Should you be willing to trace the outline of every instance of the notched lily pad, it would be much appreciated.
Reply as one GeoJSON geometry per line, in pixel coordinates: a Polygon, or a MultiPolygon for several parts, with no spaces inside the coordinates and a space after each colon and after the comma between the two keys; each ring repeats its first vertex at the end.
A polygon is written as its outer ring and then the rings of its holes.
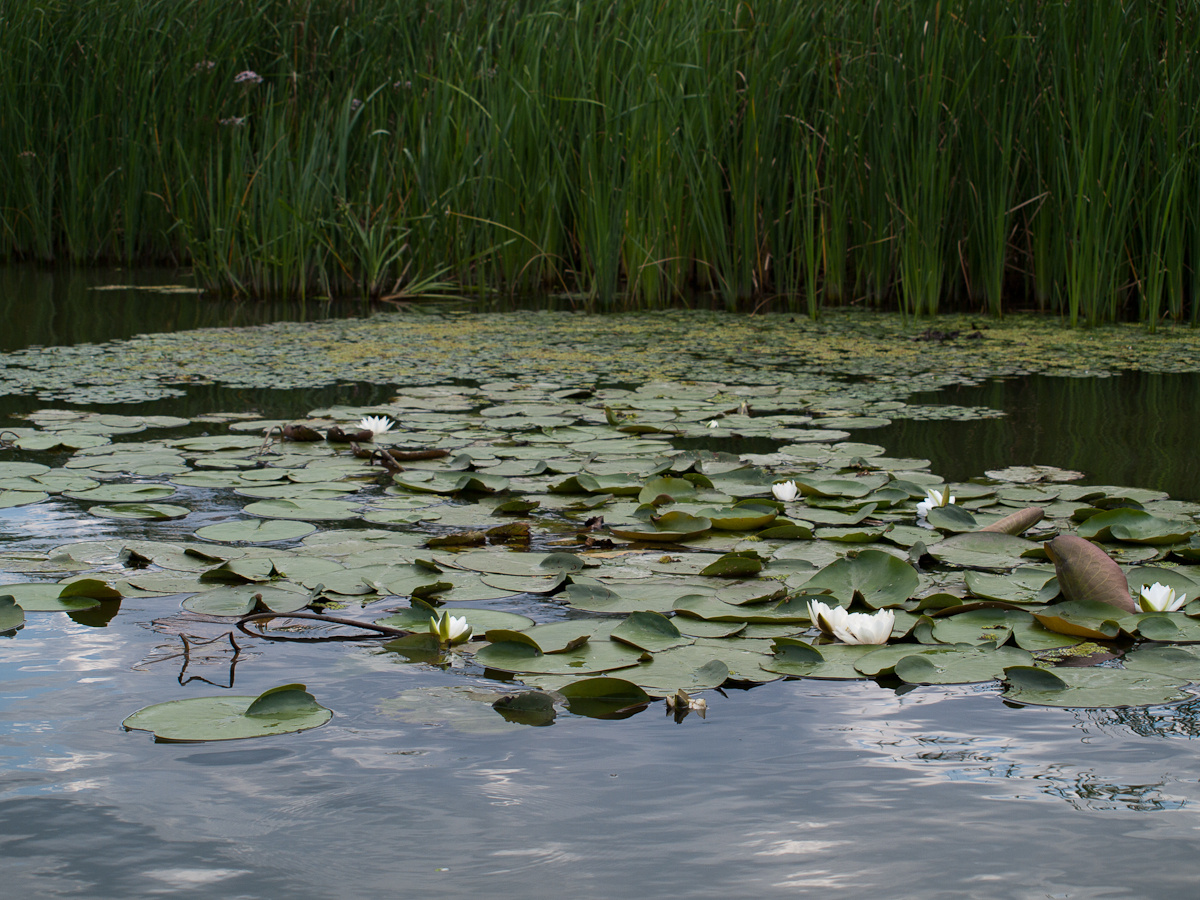
{"type": "Polygon", "coordinates": [[[624,540],[652,543],[669,543],[689,541],[700,537],[711,529],[713,523],[709,519],[690,515],[679,511],[670,511],[661,516],[653,517],[646,527],[637,528],[631,527],[626,528],[610,527],[611,533],[624,540]]]}
{"type": "Polygon", "coordinates": [[[25,619],[24,610],[11,595],[0,594],[0,634],[13,631],[23,626],[25,619]]]}
{"type": "Polygon", "coordinates": [[[559,691],[566,698],[568,710],[573,714],[595,718],[624,718],[646,707],[653,698],[634,683],[617,678],[602,677],[580,680],[564,686],[559,691]]]}
{"type": "Polygon", "coordinates": [[[1161,705],[1188,699],[1193,696],[1185,690],[1185,681],[1155,672],[1108,668],[1060,668],[1052,670],[1026,666],[1006,668],[1003,681],[1005,699],[1016,703],[1078,708],[1105,708],[1161,705]]]}
{"type": "Polygon", "coordinates": [[[240,739],[303,731],[323,725],[332,718],[332,711],[320,705],[302,684],[288,684],[270,689],[255,697],[237,697],[227,696],[181,699],[148,706],[127,717],[122,723],[126,730],[145,730],[154,734],[157,742],[195,742],[240,739]]]}

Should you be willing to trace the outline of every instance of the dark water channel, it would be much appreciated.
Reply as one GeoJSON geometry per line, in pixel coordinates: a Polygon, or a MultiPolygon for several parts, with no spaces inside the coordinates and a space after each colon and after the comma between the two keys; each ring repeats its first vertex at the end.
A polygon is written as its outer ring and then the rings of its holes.
{"type": "Polygon", "coordinates": [[[1136,486],[1165,491],[1177,499],[1200,500],[1200,418],[1197,414],[1197,400],[1200,396],[1200,374],[1154,374],[1130,372],[1111,378],[1076,378],[1041,376],[991,380],[985,383],[913,395],[908,402],[988,407],[1005,411],[1004,417],[966,421],[896,420],[889,426],[855,436],[886,445],[889,450],[932,461],[932,470],[952,482],[977,477],[987,470],[1014,465],[1051,465],[1083,472],[1088,483],[1136,486]]]}
{"type": "MultiPolygon", "coordinates": [[[[1,639],[0,837],[6,897],[365,898],[369,897],[610,898],[848,897],[1123,898],[1190,896],[1199,875],[1200,702],[1158,709],[1087,711],[1008,707],[991,686],[889,690],[873,682],[785,681],[709,697],[709,717],[672,721],[659,704],[627,719],[608,721],[561,715],[551,727],[511,725],[467,693],[491,684],[478,675],[411,664],[362,644],[252,644],[235,666],[215,652],[184,665],[178,641],[146,624],[178,612],[176,599],[129,599],[104,627],[58,614],[33,614],[16,638],[1,639]],[[124,716],[174,690],[180,695],[219,694],[232,678],[236,693],[251,695],[284,681],[302,681],[336,716],[329,725],[306,733],[223,744],[159,744],[119,726],[124,716]]],[[[1159,488],[1197,499],[1195,376],[1124,376],[1092,381],[1038,378],[993,382],[918,400],[1004,408],[1007,418],[968,422],[900,422],[854,436],[885,445],[891,455],[930,458],[935,472],[953,480],[981,475],[987,468],[1034,463],[1082,469],[1093,482],[1159,488]]],[[[206,386],[158,411],[151,403],[113,411],[190,413],[245,406],[264,412],[380,400],[379,389],[353,385],[312,392],[236,392],[206,386]]],[[[54,522],[35,506],[0,511],[0,540],[38,534],[72,540],[71,522],[54,522]]],[[[50,329],[45,341],[79,340],[78,332],[50,329]]]]}

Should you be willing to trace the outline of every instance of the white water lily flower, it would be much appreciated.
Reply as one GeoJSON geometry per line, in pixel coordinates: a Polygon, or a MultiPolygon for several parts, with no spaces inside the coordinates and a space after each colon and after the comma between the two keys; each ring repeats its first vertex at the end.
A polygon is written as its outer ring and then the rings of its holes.
{"type": "Polygon", "coordinates": [[[794,479],[780,483],[776,483],[772,485],[772,493],[776,499],[785,502],[794,501],[800,492],[794,479]]]}
{"type": "Polygon", "coordinates": [[[922,501],[917,504],[917,514],[922,518],[926,517],[931,509],[937,507],[943,507],[954,504],[956,498],[950,495],[948,488],[945,492],[934,489],[926,489],[926,500],[922,501]]]}
{"type": "Polygon", "coordinates": [[[394,424],[387,416],[368,416],[361,419],[358,424],[360,429],[370,431],[375,435],[380,435],[389,432],[394,424]]]}
{"type": "Polygon", "coordinates": [[[837,630],[843,627],[848,616],[850,615],[846,609],[837,605],[830,606],[820,601],[809,600],[808,604],[809,618],[823,632],[829,634],[836,634],[837,630]]]}
{"type": "Polygon", "coordinates": [[[1160,583],[1156,582],[1152,585],[1142,585],[1138,600],[1138,605],[1141,610],[1147,612],[1174,612],[1183,607],[1187,600],[1186,593],[1176,597],[1174,589],[1160,583]]]}
{"type": "Polygon", "coordinates": [[[455,617],[446,612],[439,617],[430,616],[429,625],[429,632],[437,636],[441,643],[448,646],[464,642],[469,639],[472,633],[472,628],[467,622],[466,617],[455,617]]]}
{"type": "Polygon", "coordinates": [[[718,420],[714,419],[707,422],[706,425],[707,428],[712,429],[718,428],[719,426],[718,420]]]}
{"type": "Polygon", "coordinates": [[[834,626],[834,635],[843,642],[849,644],[879,645],[886,644],[895,624],[895,614],[890,610],[880,610],[873,614],[861,613],[853,613],[846,615],[842,624],[834,626]]]}

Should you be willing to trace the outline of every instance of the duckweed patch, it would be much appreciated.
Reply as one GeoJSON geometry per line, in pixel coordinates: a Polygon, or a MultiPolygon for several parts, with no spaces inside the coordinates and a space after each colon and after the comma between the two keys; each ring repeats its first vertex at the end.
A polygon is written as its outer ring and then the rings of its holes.
{"type": "MultiPolygon", "coordinates": [[[[102,344],[53,347],[0,354],[0,395],[32,395],[48,401],[94,404],[135,402],[182,395],[190,384],[217,384],[237,388],[309,388],[348,382],[412,386],[509,380],[524,383],[552,382],[559,390],[588,389],[597,384],[643,384],[657,380],[719,382],[740,387],[747,403],[755,404],[753,386],[786,387],[807,391],[805,415],[825,418],[824,426],[884,424],[895,418],[973,418],[997,414],[984,408],[906,406],[908,394],[993,377],[1036,373],[1095,378],[1123,371],[1188,372],[1200,370],[1200,332],[1181,327],[1150,332],[1134,324],[1067,330],[1052,318],[1030,315],[998,320],[944,315],[938,323],[958,336],[932,341],[917,320],[867,311],[830,311],[817,322],[785,314],[754,315],[678,310],[605,316],[566,312],[475,313],[440,306],[420,313],[385,313],[366,318],[155,334],[102,344]]],[[[536,391],[527,397],[517,392],[492,414],[494,427],[511,427],[547,412],[519,406],[544,395],[536,391]]],[[[626,428],[651,435],[663,425],[647,407],[626,428]]],[[[798,440],[805,440],[805,421],[784,422],[798,440]]]]}

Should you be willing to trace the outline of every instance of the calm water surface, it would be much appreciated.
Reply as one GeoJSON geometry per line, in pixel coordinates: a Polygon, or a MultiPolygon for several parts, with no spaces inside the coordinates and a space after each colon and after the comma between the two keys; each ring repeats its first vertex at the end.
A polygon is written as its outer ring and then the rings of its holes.
{"type": "MultiPolygon", "coordinates": [[[[1,734],[0,830],[6,896],[97,898],[551,897],[598,898],[736,897],[1125,898],[1190,896],[1200,872],[1200,701],[1166,709],[1094,712],[1008,707],[990,686],[892,691],[876,684],[800,680],[708,696],[709,716],[676,723],[657,706],[624,720],[600,721],[561,714],[550,728],[510,725],[466,690],[498,688],[475,669],[435,670],[361,644],[299,645],[246,640],[235,668],[227,651],[199,651],[185,669],[169,619],[180,611],[176,598],[127,599],[111,620],[35,613],[15,638],[0,638],[1,734]],[[232,679],[239,695],[298,680],[337,714],[329,725],[307,733],[225,744],[156,744],[147,733],[122,731],[120,720],[142,706],[173,698],[221,693],[232,679]]],[[[971,423],[902,422],[855,436],[885,444],[891,454],[931,458],[935,472],[957,480],[1003,465],[1041,463],[1084,469],[1092,482],[1161,487],[1178,496],[1200,498],[1191,461],[1196,435],[1179,398],[1195,394],[1194,378],[1125,377],[1087,382],[1046,379],[994,382],[941,398],[941,402],[1004,407],[1008,418],[971,423]]],[[[75,522],[44,505],[0,511],[0,544],[39,546],[110,535],[111,521],[75,522]]],[[[232,407],[291,408],[376,401],[375,388],[350,386],[291,395],[202,389],[186,402],[203,411],[232,407]]]]}

